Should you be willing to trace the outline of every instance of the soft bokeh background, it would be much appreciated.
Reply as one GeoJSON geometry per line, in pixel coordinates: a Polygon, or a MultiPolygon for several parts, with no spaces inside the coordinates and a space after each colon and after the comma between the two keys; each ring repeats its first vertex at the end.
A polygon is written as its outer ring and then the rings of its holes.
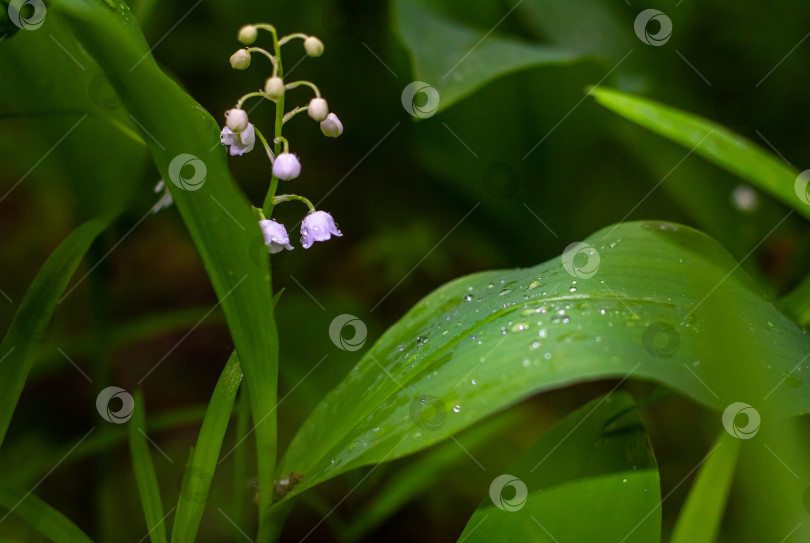
{"type": "MultiPolygon", "coordinates": [[[[641,94],[723,123],[803,169],[810,112],[803,92],[810,42],[801,43],[763,82],[759,82],[808,32],[810,15],[800,0],[764,5],[727,0],[666,2],[641,6],[622,2],[526,0],[497,27],[496,33],[598,53],[592,61],[525,71],[501,78],[430,119],[415,123],[399,102],[402,89],[413,80],[408,53],[396,34],[391,6],[377,1],[238,2],[205,0],[201,3],[130,1],[159,63],[217,118],[242,94],[260,86],[269,71],[261,57],[245,72],[232,71],[227,59],[238,47],[235,32],[245,22],[268,21],[283,33],[301,31],[319,36],[327,46],[321,59],[306,59],[296,44],[285,49],[286,70],[317,83],[346,126],[343,137],[328,141],[304,115],[288,125],[286,135],[302,158],[305,171],[290,190],[307,196],[335,216],[345,236],[303,251],[300,247],[273,258],[274,285],[285,290],[277,310],[281,345],[281,380],[280,435],[284,445],[318,400],[344,376],[360,356],[337,349],[328,338],[328,323],[341,312],[357,315],[368,325],[371,342],[421,297],[448,280],[478,270],[532,265],[558,255],[568,244],[622,219],[657,218],[690,224],[717,238],[739,260],[784,216],[783,206],[760,194],[752,211],[735,206],[732,195],[740,181],[693,155],[672,171],[687,152],[618,118],[587,99],[575,109],[587,85],[597,83],[629,48],[635,52],[604,84],[641,94]],[[665,10],[676,28],[666,48],[645,47],[633,33],[633,19],[644,6],[665,10]],[[525,161],[522,157],[570,111],[569,115],[525,161]],[[327,359],[304,381],[299,380],[326,355],[327,359]]],[[[118,142],[98,139],[89,121],[39,162],[81,113],[59,109],[60,92],[73,68],[56,43],[48,41],[49,21],[37,32],[23,32],[0,41],[0,161],[0,290],[0,323],[5,328],[35,273],[53,249],[80,221],[126,198],[116,191],[117,175],[138,175],[141,180],[134,206],[98,241],[74,279],[75,288],[59,306],[0,456],[2,478],[31,488],[97,420],[94,397],[108,383],[130,388],[159,360],[163,360],[142,384],[150,415],[172,427],[151,435],[167,456],[154,455],[166,503],[175,501],[188,449],[197,435],[199,415],[233,346],[218,310],[199,322],[216,302],[198,256],[174,207],[143,219],[158,197],[151,191],[159,176],[144,153],[116,153],[118,142]],[[32,60],[24,51],[35,46],[39,54],[32,60]],[[21,83],[20,72],[40,74],[21,83]],[[83,169],[67,163],[82,156],[83,169]]],[[[309,538],[335,542],[357,522],[394,474],[421,474],[420,490],[403,509],[375,527],[355,527],[366,541],[454,541],[493,479],[557,419],[614,383],[597,383],[556,391],[531,400],[460,435],[470,455],[453,443],[378,468],[309,538]]],[[[98,448],[70,456],[36,491],[100,541],[137,540],[145,530],[121,428],[102,428],[98,448]]],[[[715,434],[719,421],[684,399],[671,398],[645,410],[667,493],[696,464],[715,434]]],[[[794,286],[810,264],[806,223],[794,214],[746,260],[744,267],[777,294],[794,286]]],[[[284,538],[297,542],[368,472],[367,467],[308,492],[291,517],[284,538]]],[[[434,0],[429,5],[450,18],[486,32],[515,4],[511,1],[465,2],[434,0]]],[[[233,501],[232,466],[226,460],[217,475],[200,540],[236,540],[239,536],[216,510],[233,501]]],[[[254,203],[262,202],[270,167],[260,151],[232,160],[232,173],[254,203]]],[[[689,485],[683,485],[664,504],[665,529],[671,525],[689,485]]],[[[0,535],[19,540],[36,539],[10,518],[0,526],[0,535]]],[[[256,109],[251,118],[269,134],[274,111],[269,103],[256,109]]],[[[290,226],[300,221],[302,208],[293,204],[280,208],[278,218],[290,226]]],[[[236,485],[246,501],[253,498],[252,472],[236,485]]],[[[307,100],[308,90],[289,93],[288,103],[307,100]]],[[[630,387],[642,396],[650,387],[637,382],[630,387]]]]}

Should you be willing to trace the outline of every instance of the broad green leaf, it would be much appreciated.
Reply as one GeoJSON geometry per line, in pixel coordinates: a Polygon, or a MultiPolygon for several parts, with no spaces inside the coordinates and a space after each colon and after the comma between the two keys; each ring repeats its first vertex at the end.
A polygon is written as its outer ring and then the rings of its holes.
{"type": "Polygon", "coordinates": [[[741,441],[724,430],[705,460],[691,489],[686,502],[682,509],[670,543],[711,543],[716,541],[735,471],[741,441]]]}
{"type": "Polygon", "coordinates": [[[27,490],[21,490],[0,484],[0,507],[8,511],[0,517],[0,522],[9,514],[14,514],[23,520],[29,525],[50,540],[56,543],[92,543],[91,539],[78,527],[58,511],[27,490]]]}
{"type": "Polygon", "coordinates": [[[242,378],[242,372],[237,355],[232,353],[218,381],[208,406],[197,441],[185,470],[175,517],[171,541],[174,543],[194,541],[202,517],[223,441],[232,412],[234,403],[242,378]]]}
{"type": "Polygon", "coordinates": [[[2,444],[24,385],[32,365],[36,348],[43,337],[54,310],[69,280],[93,241],[110,223],[116,215],[112,214],[86,222],[70,234],[51,255],[40,270],[25,295],[13,318],[10,326],[0,346],[0,444],[2,444]]]}
{"type": "Polygon", "coordinates": [[[414,78],[431,86],[438,92],[438,97],[427,96],[427,103],[422,104],[415,96],[421,85],[410,98],[412,104],[423,109],[423,113],[415,116],[422,118],[448,107],[490,81],[507,74],[537,66],[563,64],[580,60],[586,57],[574,51],[550,45],[533,43],[513,38],[501,37],[484,29],[480,31],[447,19],[431,10],[426,3],[416,0],[394,0],[395,26],[411,57],[414,78]]]}
{"type": "Polygon", "coordinates": [[[355,467],[393,459],[423,449],[532,394],[578,382],[609,378],[630,378],[656,381],[719,410],[742,397],[758,408],[787,416],[810,412],[810,385],[796,366],[810,350],[810,341],[796,324],[779,312],[717,242],[692,228],[662,222],[631,222],[603,229],[582,242],[589,245],[529,269],[484,272],[458,279],[429,294],[383,335],[342,382],[313,411],[286,451],[280,473],[300,472],[303,477],[293,494],[355,467]],[[742,356],[726,357],[728,340],[739,346],[742,356]],[[784,378],[791,370],[797,378],[784,378]]]}
{"type": "Polygon", "coordinates": [[[810,321],[810,276],[808,276],[794,289],[782,298],[780,302],[785,308],[801,325],[806,326],[810,321]]]}
{"type": "Polygon", "coordinates": [[[138,120],[157,166],[163,176],[201,257],[224,312],[244,372],[253,414],[264,422],[256,427],[259,487],[268,490],[259,494],[259,511],[266,511],[272,499],[273,476],[277,443],[275,418],[278,348],[269,270],[266,261],[258,263],[252,257],[261,235],[246,198],[230,178],[225,153],[219,142],[219,126],[213,118],[158,67],[125,4],[119,3],[115,10],[103,2],[88,0],[62,0],[56,4],[69,18],[72,28],[82,44],[124,92],[119,93],[129,114],[138,120]]]}
{"type": "Polygon", "coordinates": [[[160,494],[160,489],[149,449],[150,445],[147,441],[145,409],[142,391],[136,391],[134,398],[134,411],[128,427],[129,437],[129,443],[135,477],[150,538],[153,543],[167,543],[163,507],[160,494]]]}
{"type": "Polygon", "coordinates": [[[701,117],[640,97],[606,88],[596,88],[588,90],[600,104],[640,125],[680,144],[717,165],[746,180],[777,198],[810,219],[810,205],[804,202],[809,200],[806,181],[802,186],[797,186],[798,172],[778,158],[750,141],[722,126],[701,117]]]}
{"type": "Polygon", "coordinates": [[[618,392],[595,399],[562,420],[540,439],[508,470],[494,479],[484,500],[468,523],[459,540],[472,543],[504,540],[517,543],[614,541],[648,543],[660,541],[661,531],[660,482],[656,463],[644,424],[628,393],[618,392]]]}

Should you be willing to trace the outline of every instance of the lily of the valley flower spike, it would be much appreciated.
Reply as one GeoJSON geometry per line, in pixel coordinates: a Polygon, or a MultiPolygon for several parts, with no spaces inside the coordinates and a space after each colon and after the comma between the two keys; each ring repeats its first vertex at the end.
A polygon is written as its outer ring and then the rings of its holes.
{"type": "Polygon", "coordinates": [[[272,214],[276,206],[286,202],[297,201],[304,203],[310,211],[301,224],[301,242],[304,248],[310,248],[314,243],[342,236],[332,216],[328,212],[316,210],[311,201],[303,196],[292,194],[277,195],[279,180],[289,181],[298,178],[301,173],[301,163],[297,155],[290,152],[290,144],[282,134],[283,127],[299,113],[306,111],[309,117],[319,123],[322,134],[335,139],[343,133],[343,125],[337,115],[330,112],[327,100],[323,98],[317,85],[309,81],[284,81],[281,52],[282,46],[294,40],[303,40],[304,49],[309,57],[320,57],[324,51],[324,45],[317,37],[301,33],[279,36],[275,27],[265,23],[247,24],[239,29],[237,38],[246,47],[235,52],[230,58],[232,68],[243,70],[252,66],[251,58],[254,53],[267,57],[273,70],[265,79],[261,90],[249,92],[238,99],[233,108],[225,111],[226,122],[220,134],[221,143],[227,147],[231,156],[241,155],[252,150],[258,138],[272,164],[272,174],[263,207],[253,208],[269,252],[273,254],[292,249],[288,233],[284,225],[272,219],[272,214]],[[272,137],[267,137],[249,120],[244,103],[255,98],[272,101],[276,106],[275,125],[272,137]],[[308,89],[315,95],[308,102],[300,103],[295,107],[287,108],[287,102],[301,89],[308,89]],[[273,38],[272,48],[265,49],[255,45],[259,32],[268,32],[273,38]]]}
{"type": "Polygon", "coordinates": [[[343,236],[331,215],[324,211],[311,211],[304,219],[301,226],[301,241],[303,248],[307,249],[312,246],[314,242],[329,240],[333,235],[339,237],[343,236]]]}
{"type": "Polygon", "coordinates": [[[290,244],[289,236],[284,225],[272,220],[263,219],[258,222],[263,234],[264,240],[269,252],[273,254],[279,253],[285,249],[290,250],[294,249],[290,244]]]}
{"type": "Polygon", "coordinates": [[[222,144],[229,147],[229,152],[231,156],[240,156],[252,150],[255,143],[255,127],[249,122],[247,128],[237,133],[233,132],[228,126],[224,127],[221,132],[220,139],[222,144]]]}

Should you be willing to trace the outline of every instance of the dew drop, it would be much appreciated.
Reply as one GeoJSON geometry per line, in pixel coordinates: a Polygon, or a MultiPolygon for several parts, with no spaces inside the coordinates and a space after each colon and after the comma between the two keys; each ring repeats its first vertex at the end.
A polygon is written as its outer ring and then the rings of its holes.
{"type": "Polygon", "coordinates": [[[459,413],[461,410],[461,406],[459,405],[455,405],[453,409],[453,410],[455,413],[459,413]]]}

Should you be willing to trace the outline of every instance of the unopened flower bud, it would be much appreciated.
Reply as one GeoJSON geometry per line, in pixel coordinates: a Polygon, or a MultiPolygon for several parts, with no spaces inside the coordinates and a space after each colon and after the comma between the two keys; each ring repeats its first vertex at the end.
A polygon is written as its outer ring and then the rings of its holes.
{"type": "Polygon", "coordinates": [[[314,98],[309,102],[308,109],[308,115],[314,120],[319,122],[323,121],[327,118],[329,111],[328,105],[326,100],[322,98],[314,98]]]}
{"type": "Polygon", "coordinates": [[[236,69],[241,70],[247,69],[250,65],[251,57],[250,53],[243,49],[241,49],[236,52],[230,57],[230,63],[232,68],[236,69]]]}
{"type": "Polygon", "coordinates": [[[324,44],[317,38],[313,36],[308,36],[304,41],[304,47],[306,52],[308,56],[313,57],[317,57],[321,56],[324,50],[324,44]]]}
{"type": "Polygon", "coordinates": [[[329,113],[325,120],[320,123],[321,130],[324,135],[328,137],[336,138],[343,133],[343,125],[337,116],[333,113],[329,113]]]}
{"type": "Polygon", "coordinates": [[[279,99],[285,94],[285,89],[283,80],[280,77],[274,76],[267,79],[264,87],[264,91],[267,96],[274,101],[279,99]]]}
{"type": "Polygon", "coordinates": [[[301,169],[301,165],[297,156],[291,153],[283,152],[278,155],[274,161],[272,171],[273,175],[282,180],[291,180],[296,178],[300,175],[301,169]]]}
{"type": "Polygon", "coordinates": [[[239,133],[246,129],[249,123],[247,113],[241,109],[234,108],[229,110],[225,113],[227,127],[234,133],[239,133]]]}
{"type": "Polygon", "coordinates": [[[246,25],[241,27],[238,33],[237,40],[246,45],[250,45],[256,41],[258,33],[257,27],[253,25],[246,25]]]}

